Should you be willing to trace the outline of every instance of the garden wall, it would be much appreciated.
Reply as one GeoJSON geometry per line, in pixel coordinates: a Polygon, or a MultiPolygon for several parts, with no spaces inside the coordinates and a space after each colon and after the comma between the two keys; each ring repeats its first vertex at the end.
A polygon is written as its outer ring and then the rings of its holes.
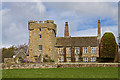
{"type": "Polygon", "coordinates": [[[2,65],[2,69],[23,69],[36,68],[56,68],[57,67],[56,64],[52,63],[3,63],[2,65]]]}
{"type": "Polygon", "coordinates": [[[119,64],[117,63],[58,63],[57,66],[62,68],[69,67],[118,67],[119,64]]]}
{"type": "Polygon", "coordinates": [[[118,63],[56,63],[58,64],[52,63],[18,63],[20,64],[14,63],[3,63],[2,65],[2,69],[22,69],[35,68],[60,68],[73,67],[118,67],[118,63]]]}

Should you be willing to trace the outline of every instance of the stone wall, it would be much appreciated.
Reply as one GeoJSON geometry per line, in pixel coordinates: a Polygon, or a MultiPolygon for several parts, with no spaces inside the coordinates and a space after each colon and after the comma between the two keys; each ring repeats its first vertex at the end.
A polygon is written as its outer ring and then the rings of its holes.
{"type": "Polygon", "coordinates": [[[97,58],[98,56],[99,58],[99,47],[97,46],[93,46],[97,49],[96,50],[95,49],[96,53],[92,53],[92,48],[91,50],[92,46],[88,46],[87,49],[88,47],[88,53],[86,54],[87,53],[83,53],[83,48],[85,47],[79,47],[81,46],[77,47],[71,47],[73,46],[69,47],[61,46],[63,47],[58,47],[57,46],[56,51],[58,55],[58,58],[64,57],[64,60],[62,61],[66,62],[68,60],[65,58],[71,58],[71,62],[76,62],[76,58],[77,55],[75,53],[75,48],[79,48],[79,52],[78,57],[79,55],[79,60],[77,62],[83,62],[83,58],[85,57],[88,58],[88,62],[92,62],[91,59],[93,57],[97,58]],[[70,48],[71,50],[71,54],[66,54],[67,50],[66,52],[66,48],[70,48]],[[62,48],[62,54],[59,54],[59,48],[62,48]],[[65,59],[66,59],[66,60],[65,61],[65,59]]]}
{"type": "Polygon", "coordinates": [[[58,64],[52,63],[18,63],[20,64],[12,63],[6,63],[8,64],[5,63],[3,64],[2,65],[2,69],[23,69],[36,68],[60,68],[73,67],[118,67],[118,63],[56,63],[58,64]]]}
{"type": "Polygon", "coordinates": [[[17,63],[19,64],[15,63],[6,63],[8,64],[4,63],[2,65],[2,69],[23,69],[36,68],[56,68],[58,66],[56,64],[52,63],[17,63]]]}
{"type": "Polygon", "coordinates": [[[58,67],[64,68],[69,67],[118,67],[119,63],[58,63],[57,66],[58,67]]]}
{"type": "Polygon", "coordinates": [[[55,60],[55,54],[53,53],[57,53],[55,51],[55,47],[54,47],[56,40],[55,42],[56,36],[56,27],[57,27],[55,23],[54,25],[54,21],[50,20],[45,21],[43,24],[42,22],[38,23],[35,21],[29,22],[29,26],[28,24],[29,28],[29,57],[30,61],[36,62],[35,57],[36,55],[38,59],[40,57],[42,58],[46,56],[50,57],[52,60],[55,60]],[[42,46],[42,50],[39,50],[39,46],[42,46]]]}
{"type": "Polygon", "coordinates": [[[14,58],[4,58],[4,63],[14,63],[14,58]]]}

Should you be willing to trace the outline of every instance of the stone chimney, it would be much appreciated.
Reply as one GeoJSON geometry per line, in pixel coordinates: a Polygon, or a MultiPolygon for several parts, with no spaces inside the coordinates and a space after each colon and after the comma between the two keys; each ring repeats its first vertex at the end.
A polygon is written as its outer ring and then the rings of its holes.
{"type": "Polygon", "coordinates": [[[65,28],[64,37],[69,37],[69,31],[68,26],[68,22],[65,22],[65,28]]]}
{"type": "Polygon", "coordinates": [[[101,35],[101,31],[100,20],[98,20],[98,38],[100,42],[101,35]]]}

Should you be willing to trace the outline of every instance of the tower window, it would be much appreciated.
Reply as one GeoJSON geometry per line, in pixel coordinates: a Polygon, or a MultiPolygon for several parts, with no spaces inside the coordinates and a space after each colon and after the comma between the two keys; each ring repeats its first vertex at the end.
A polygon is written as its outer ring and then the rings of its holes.
{"type": "Polygon", "coordinates": [[[59,48],[58,54],[62,54],[63,52],[63,48],[59,48]]]}
{"type": "Polygon", "coordinates": [[[38,29],[41,31],[41,28],[38,29]]]}
{"type": "Polygon", "coordinates": [[[42,50],[42,45],[39,45],[39,50],[42,50]]]}
{"type": "Polygon", "coordinates": [[[41,34],[40,37],[41,39],[41,34]]]}

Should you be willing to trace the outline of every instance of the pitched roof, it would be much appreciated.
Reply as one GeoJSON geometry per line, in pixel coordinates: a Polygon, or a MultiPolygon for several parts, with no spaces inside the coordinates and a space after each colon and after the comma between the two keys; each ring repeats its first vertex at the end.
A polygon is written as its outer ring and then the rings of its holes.
{"type": "Polygon", "coordinates": [[[56,45],[54,46],[98,46],[98,43],[97,36],[92,36],[94,37],[56,37],[56,45]]]}
{"type": "Polygon", "coordinates": [[[26,55],[24,51],[22,50],[24,49],[20,49],[18,53],[15,55],[13,55],[15,59],[18,55],[19,57],[19,54],[23,54],[26,55]]]}

